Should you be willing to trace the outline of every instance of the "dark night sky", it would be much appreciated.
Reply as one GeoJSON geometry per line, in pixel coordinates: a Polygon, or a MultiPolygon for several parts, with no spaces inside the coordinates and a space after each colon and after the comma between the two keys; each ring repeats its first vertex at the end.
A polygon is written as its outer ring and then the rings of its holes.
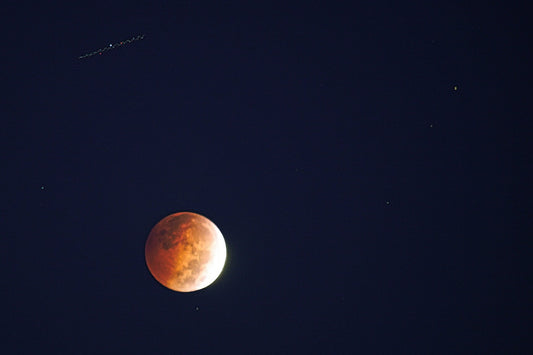
{"type": "Polygon", "coordinates": [[[531,116],[530,49],[527,45],[525,8],[480,6],[476,3],[375,1],[341,5],[324,1],[291,3],[190,1],[102,2],[31,5],[13,1],[3,9],[1,152],[3,299],[2,347],[9,353],[306,353],[422,353],[528,353],[533,350],[527,327],[531,322],[530,242],[525,238],[530,228],[531,209],[523,192],[530,156],[526,148],[526,122],[531,116]],[[223,273],[212,286],[194,293],[174,293],[155,282],[144,264],[144,243],[152,226],[167,214],[188,210],[205,215],[218,225],[226,239],[229,254],[223,273]],[[78,56],[142,34],[143,39],[86,59],[78,56]]]}

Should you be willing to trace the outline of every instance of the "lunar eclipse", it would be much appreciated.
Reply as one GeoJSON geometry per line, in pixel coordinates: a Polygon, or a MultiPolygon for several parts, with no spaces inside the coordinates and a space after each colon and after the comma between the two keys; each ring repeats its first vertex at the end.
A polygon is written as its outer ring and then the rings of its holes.
{"type": "Polygon", "coordinates": [[[147,267],[155,279],[164,286],[172,290],[182,292],[189,292],[203,289],[215,281],[220,274],[224,266],[226,257],[226,245],[222,234],[215,224],[205,217],[196,213],[186,212],[179,212],[165,217],[152,228],[145,245],[145,256],[147,267]]]}

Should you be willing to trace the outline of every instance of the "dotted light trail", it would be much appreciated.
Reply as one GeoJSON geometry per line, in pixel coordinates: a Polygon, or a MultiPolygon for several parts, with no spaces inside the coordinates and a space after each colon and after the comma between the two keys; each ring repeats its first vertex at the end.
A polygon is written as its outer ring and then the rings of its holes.
{"type": "Polygon", "coordinates": [[[128,43],[130,43],[138,40],[142,40],[144,37],[144,35],[140,35],[130,39],[113,44],[109,44],[109,46],[103,48],[89,53],[78,57],[78,59],[81,59],[89,57],[98,54],[100,55],[106,51],[119,47],[128,43]]]}

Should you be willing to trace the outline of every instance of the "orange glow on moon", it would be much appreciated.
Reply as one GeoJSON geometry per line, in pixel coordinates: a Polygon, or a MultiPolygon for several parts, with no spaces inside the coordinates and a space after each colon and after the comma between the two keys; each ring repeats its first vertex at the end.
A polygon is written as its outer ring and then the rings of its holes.
{"type": "Polygon", "coordinates": [[[147,267],[155,279],[164,286],[172,290],[182,292],[189,292],[199,290],[208,286],[215,281],[220,274],[224,266],[226,257],[226,245],[222,234],[215,224],[205,217],[191,212],[180,212],[165,217],[152,228],[145,245],[145,256],[147,267]]]}

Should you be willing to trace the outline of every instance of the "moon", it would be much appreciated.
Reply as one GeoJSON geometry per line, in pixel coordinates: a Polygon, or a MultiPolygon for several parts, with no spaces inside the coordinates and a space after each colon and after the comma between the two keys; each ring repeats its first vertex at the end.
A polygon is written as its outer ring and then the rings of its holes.
{"type": "Polygon", "coordinates": [[[190,292],[202,289],[213,283],[219,276],[224,266],[226,258],[226,245],[222,234],[216,225],[206,217],[192,212],[178,212],[164,218],[153,227],[147,239],[145,246],[145,256],[147,267],[155,279],[164,286],[172,290],[180,292],[190,292]]]}

